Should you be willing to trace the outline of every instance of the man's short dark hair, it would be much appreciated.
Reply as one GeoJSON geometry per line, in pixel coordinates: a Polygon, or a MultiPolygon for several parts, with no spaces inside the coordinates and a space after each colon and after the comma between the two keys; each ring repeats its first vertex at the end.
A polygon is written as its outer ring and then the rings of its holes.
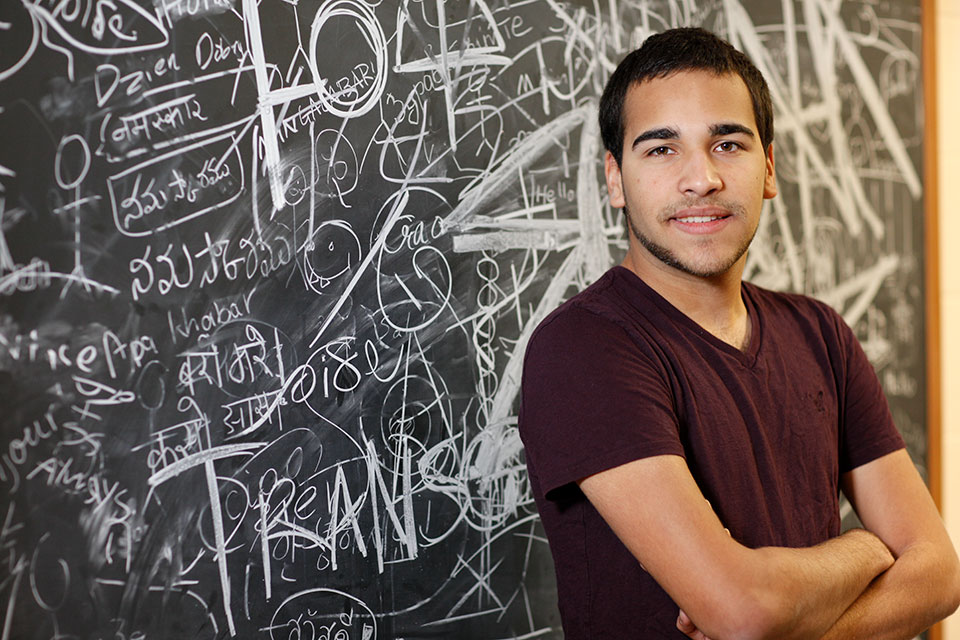
{"type": "Polygon", "coordinates": [[[599,109],[599,121],[602,139],[606,148],[614,157],[619,165],[622,161],[624,130],[623,107],[629,88],[646,80],[665,77],[680,71],[705,70],[721,75],[735,73],[743,79],[749,91],[760,138],[765,151],[773,140],[773,112],[769,89],[764,78],[748,57],[724,40],[701,28],[677,28],[649,36],[641,46],[623,59],[609,79],[600,100],[599,109]]]}

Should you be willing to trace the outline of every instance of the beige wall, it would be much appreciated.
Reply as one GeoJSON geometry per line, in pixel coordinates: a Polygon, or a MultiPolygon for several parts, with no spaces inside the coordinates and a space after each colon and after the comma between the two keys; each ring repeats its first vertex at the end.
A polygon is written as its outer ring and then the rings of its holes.
{"type": "MultiPolygon", "coordinates": [[[[938,79],[939,177],[940,272],[942,363],[942,432],[943,436],[942,483],[943,513],[954,543],[960,543],[960,393],[960,306],[960,251],[955,250],[960,244],[960,193],[956,188],[956,177],[960,175],[960,120],[956,116],[960,111],[960,85],[957,81],[957,65],[960,61],[960,0],[935,0],[938,79]]],[[[944,625],[944,640],[960,640],[960,614],[955,614],[944,625]]]]}

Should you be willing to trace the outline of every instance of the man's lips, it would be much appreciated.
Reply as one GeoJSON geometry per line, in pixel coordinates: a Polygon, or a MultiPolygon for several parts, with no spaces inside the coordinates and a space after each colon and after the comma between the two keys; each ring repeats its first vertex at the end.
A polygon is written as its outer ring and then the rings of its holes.
{"type": "Polygon", "coordinates": [[[678,221],[685,223],[705,223],[728,217],[727,215],[714,215],[710,216],[686,216],[673,218],[678,221]]]}
{"type": "Polygon", "coordinates": [[[732,215],[728,210],[718,207],[706,207],[704,208],[688,208],[680,211],[670,216],[670,220],[687,223],[704,223],[711,222],[718,219],[725,219],[732,215]]]}
{"type": "Polygon", "coordinates": [[[725,226],[728,220],[732,219],[732,214],[728,211],[716,208],[710,210],[688,211],[679,212],[670,217],[669,222],[675,224],[681,229],[687,232],[698,233],[710,233],[719,230],[725,226]]]}

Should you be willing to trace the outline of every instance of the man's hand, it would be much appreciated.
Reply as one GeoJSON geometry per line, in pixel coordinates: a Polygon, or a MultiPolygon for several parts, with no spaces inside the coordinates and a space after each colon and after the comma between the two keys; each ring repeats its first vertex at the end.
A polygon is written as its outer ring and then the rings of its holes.
{"type": "Polygon", "coordinates": [[[624,544],[693,622],[692,638],[797,639],[820,638],[877,577],[893,564],[893,558],[884,542],[865,530],[852,531],[808,549],[789,549],[773,547],[747,548],[730,537],[702,494],[682,457],[666,455],[637,460],[582,479],[578,485],[624,544]]]}
{"type": "Polygon", "coordinates": [[[896,557],[894,565],[880,576],[844,614],[823,638],[827,640],[901,640],[914,637],[932,624],[953,612],[960,602],[960,563],[934,503],[906,451],[900,450],[854,469],[842,478],[843,491],[853,505],[864,526],[882,539],[896,557]]]}

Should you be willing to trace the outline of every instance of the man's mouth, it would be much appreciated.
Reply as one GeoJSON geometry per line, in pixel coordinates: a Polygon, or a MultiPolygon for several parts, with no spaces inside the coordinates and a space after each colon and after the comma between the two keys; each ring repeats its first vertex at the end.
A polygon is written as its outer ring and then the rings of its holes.
{"type": "Polygon", "coordinates": [[[675,218],[676,221],[687,223],[705,223],[726,218],[728,215],[713,215],[709,216],[687,216],[675,218]]]}
{"type": "Polygon", "coordinates": [[[702,208],[689,208],[685,211],[677,211],[670,219],[670,224],[687,233],[698,234],[710,234],[718,232],[725,228],[728,222],[734,218],[734,213],[722,207],[704,207],[702,208]]]}

